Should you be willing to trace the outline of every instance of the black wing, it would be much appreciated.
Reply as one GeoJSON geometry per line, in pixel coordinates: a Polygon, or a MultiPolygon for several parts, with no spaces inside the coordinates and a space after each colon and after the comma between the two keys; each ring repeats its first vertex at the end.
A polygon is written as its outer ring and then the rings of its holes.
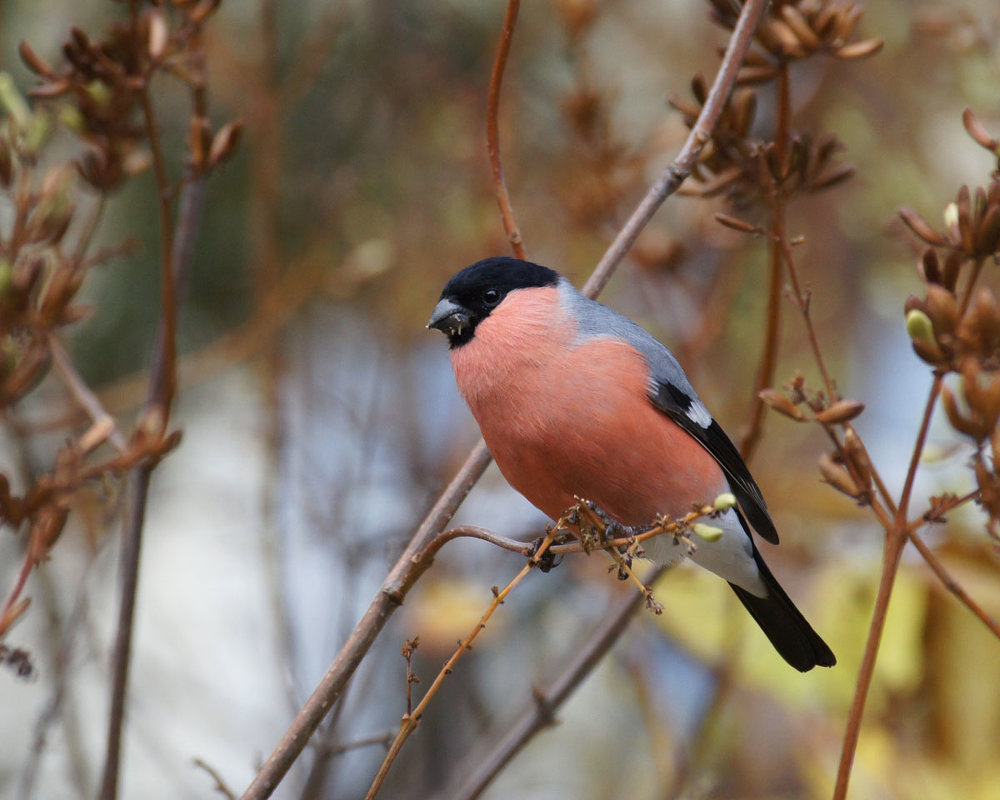
{"type": "Polygon", "coordinates": [[[690,414],[695,401],[687,394],[669,382],[657,381],[650,397],[653,405],[701,443],[721,466],[742,511],[750,525],[762,538],[771,543],[778,544],[778,535],[761,492],[735,446],[715,420],[706,427],[697,420],[698,414],[690,414]]]}

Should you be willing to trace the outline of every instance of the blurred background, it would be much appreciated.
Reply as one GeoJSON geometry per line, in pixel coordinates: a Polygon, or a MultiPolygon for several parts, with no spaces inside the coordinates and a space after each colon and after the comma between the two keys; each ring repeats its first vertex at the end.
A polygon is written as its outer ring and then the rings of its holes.
{"type": "MultiPolygon", "coordinates": [[[[247,125],[238,152],[211,180],[181,321],[181,390],[173,423],[184,440],[154,473],[142,560],[122,776],[122,797],[209,797],[215,785],[199,758],[240,794],[324,672],[422,517],[479,435],[454,386],[444,340],[423,327],[447,277],[475,259],[507,252],[485,156],[485,95],[505,4],[463,0],[388,0],[286,3],[225,1],[206,30],[209,115],[215,124],[239,116],[247,125]]],[[[815,462],[827,446],[820,430],[770,414],[752,467],[777,522],[783,545],[764,554],[794,600],[839,656],[837,668],[799,675],[780,660],[721,581],[682,566],[659,581],[662,617],[642,612],[594,674],[488,789],[488,798],[800,798],[829,796],[881,567],[883,534],[871,515],[821,481],[815,462]]],[[[806,237],[796,254],[828,365],[843,393],[868,404],[857,425],[886,481],[901,486],[931,378],[904,331],[903,302],[919,288],[916,247],[895,214],[906,203],[935,225],[960,184],[983,185],[996,165],[962,129],[961,110],[971,106],[994,135],[1000,130],[1000,10],[989,0],[868,4],[859,30],[886,42],[881,54],[859,62],[815,58],[792,70],[793,128],[836,133],[856,176],[791,206],[789,231],[806,237]]],[[[583,282],[639,199],[680,147],[688,130],[667,99],[690,101],[692,75],[713,76],[726,38],[701,0],[560,0],[522,8],[504,87],[500,122],[506,177],[529,257],[583,282]]],[[[103,756],[124,488],[112,482],[79,493],[61,540],[24,589],[33,604],[6,642],[30,651],[37,670],[29,681],[0,670],[0,796],[43,799],[93,797],[103,756]]],[[[995,797],[1000,780],[1000,648],[909,550],[894,594],[852,780],[858,798],[995,797]]],[[[723,201],[677,196],[667,201],[603,295],[603,301],[643,323],[677,353],[706,404],[735,436],[746,422],[763,335],[767,260],[766,244],[717,224],[723,201]]],[[[532,687],[551,680],[624,592],[601,558],[578,556],[521,584],[446,683],[390,773],[384,798],[447,797],[531,699],[532,687]]],[[[420,635],[413,663],[419,695],[522,560],[479,541],[450,543],[380,637],[336,710],[275,797],[352,798],[363,795],[406,706],[404,640],[420,635]]],[[[97,239],[105,246],[132,239],[137,247],[91,272],[83,289],[92,312],[64,335],[79,372],[126,429],[142,403],[160,308],[155,191],[147,172],[112,194],[97,239]]],[[[74,24],[95,35],[126,10],[115,2],[0,2],[0,66],[24,93],[36,83],[16,54],[21,39],[52,64],[74,24]]],[[[47,469],[65,433],[46,424],[70,403],[55,380],[47,380],[4,416],[0,457],[11,482],[47,469]]],[[[994,616],[1000,614],[1000,562],[980,514],[970,507],[925,535],[960,583],[994,616]]],[[[509,536],[535,538],[546,521],[490,469],[456,517],[509,536]]],[[[974,488],[967,445],[943,420],[936,419],[913,501],[974,488]]],[[[180,176],[187,121],[186,96],[165,79],[156,94],[171,169],[180,176]]],[[[799,316],[786,302],[777,378],[783,384],[798,371],[819,384],[799,316]]],[[[23,539],[6,529],[0,536],[0,581],[7,592],[23,560],[23,539]]],[[[773,89],[763,87],[755,124],[763,137],[773,132],[773,89]]]]}

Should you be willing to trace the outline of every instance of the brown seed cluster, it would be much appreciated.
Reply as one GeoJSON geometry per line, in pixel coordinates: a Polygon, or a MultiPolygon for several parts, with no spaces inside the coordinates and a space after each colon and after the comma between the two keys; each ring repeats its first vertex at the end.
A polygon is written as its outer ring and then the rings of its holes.
{"type": "MultiPolygon", "coordinates": [[[[973,190],[964,185],[943,211],[944,229],[937,230],[912,208],[900,209],[902,221],[926,246],[919,261],[919,274],[927,285],[924,297],[910,296],[905,303],[906,324],[915,352],[940,375],[956,373],[958,391],[946,385],[942,389],[942,404],[953,429],[973,440],[976,446],[973,465],[979,489],[978,501],[990,514],[990,531],[996,536],[1000,525],[1000,446],[1000,305],[993,290],[978,283],[984,268],[1000,257],[1000,167],[993,171],[989,185],[973,190]]],[[[989,135],[974,113],[967,109],[962,118],[969,135],[996,158],[1000,155],[1000,141],[989,135]]]]}
{"type": "Polygon", "coordinates": [[[836,439],[835,429],[842,429],[842,443],[831,453],[825,453],[820,457],[818,466],[824,481],[858,501],[859,505],[869,504],[873,490],[873,467],[861,439],[849,424],[865,410],[864,404],[856,400],[840,398],[831,401],[824,392],[811,390],[802,375],[798,373],[781,391],[773,388],[760,391],[760,398],[775,411],[798,422],[811,422],[820,424],[836,439]]]}
{"type": "MultiPolygon", "coordinates": [[[[754,47],[745,59],[739,82],[744,84],[766,82],[776,77],[779,64],[803,59],[822,54],[846,60],[862,58],[875,54],[882,48],[883,42],[878,39],[867,39],[854,42],[850,40],[864,11],[858,4],[844,0],[773,0],[766,15],[756,30],[754,47]]],[[[738,18],[740,6],[730,0],[711,0],[713,19],[722,26],[732,30],[738,18]]]]}
{"type": "MultiPolygon", "coordinates": [[[[839,139],[831,134],[813,135],[807,131],[790,133],[782,148],[776,142],[751,136],[757,106],[756,93],[751,88],[735,91],[692,172],[692,178],[698,185],[689,192],[702,197],[724,196],[736,209],[745,209],[777,192],[786,198],[799,193],[811,194],[832,188],[854,175],[854,167],[837,161],[836,156],[843,148],[839,139]]],[[[700,75],[691,82],[696,104],[674,98],[669,103],[683,115],[688,128],[693,127],[707,96],[707,85],[700,75]]]]}
{"type": "MultiPolygon", "coordinates": [[[[101,40],[94,40],[77,27],[72,29],[70,38],[63,46],[64,67],[56,69],[39,57],[25,41],[19,47],[23,61],[42,81],[30,94],[35,98],[62,98],[61,116],[90,145],[77,164],[82,178],[96,189],[108,191],[149,165],[141,116],[142,90],[156,71],[166,71],[192,86],[197,106],[204,101],[199,69],[191,60],[201,58],[190,44],[221,0],[176,0],[152,3],[133,19],[112,23],[101,40]]],[[[191,123],[190,147],[193,167],[204,169],[223,163],[235,150],[242,124],[231,121],[213,135],[203,108],[196,108],[191,123]]]]}
{"type": "MultiPolygon", "coordinates": [[[[75,28],[62,47],[62,63],[52,67],[27,44],[21,44],[21,57],[41,82],[30,94],[36,100],[34,108],[7,76],[0,74],[0,193],[9,212],[0,226],[0,411],[7,413],[57,365],[59,377],[73,398],[89,392],[59,344],[61,330],[90,312],[77,299],[91,268],[109,258],[115,251],[92,252],[92,239],[107,198],[122,182],[146,166],[160,134],[152,122],[151,80],[154,75],[166,72],[186,85],[193,100],[187,162],[190,173],[207,171],[229,157],[236,145],[240,123],[226,124],[213,135],[206,118],[199,30],[219,0],[131,3],[98,40],[75,28]],[[83,154],[49,167],[54,158],[46,149],[57,123],[76,133],[83,145],[83,154]]],[[[46,559],[61,534],[80,488],[120,476],[136,466],[154,464],[179,442],[179,433],[169,433],[163,414],[155,407],[142,416],[130,435],[118,434],[114,420],[90,407],[91,423],[78,427],[79,418],[70,413],[65,442],[49,467],[32,476],[19,495],[10,488],[17,482],[0,473],[0,525],[26,534],[25,560],[16,581],[0,606],[0,638],[27,608],[28,600],[20,596],[30,570],[46,559]]]]}
{"type": "MultiPolygon", "coordinates": [[[[835,156],[843,148],[837,138],[831,134],[813,135],[806,132],[778,132],[781,142],[752,137],[757,105],[755,90],[744,88],[735,92],[692,173],[698,195],[710,197],[725,194],[735,208],[746,208],[778,192],[786,198],[798,192],[813,193],[829,188],[851,177],[854,168],[837,162],[835,156]]],[[[744,60],[737,83],[746,86],[778,81],[789,63],[821,54],[850,60],[876,54],[883,44],[877,39],[850,42],[863,10],[858,5],[840,0],[774,0],[755,32],[755,43],[744,60]]],[[[671,105],[682,113],[689,128],[693,126],[707,97],[707,85],[700,75],[691,83],[695,103],[672,98],[671,105]]],[[[727,0],[710,0],[713,19],[721,26],[732,30],[738,18],[741,4],[727,0]]]]}

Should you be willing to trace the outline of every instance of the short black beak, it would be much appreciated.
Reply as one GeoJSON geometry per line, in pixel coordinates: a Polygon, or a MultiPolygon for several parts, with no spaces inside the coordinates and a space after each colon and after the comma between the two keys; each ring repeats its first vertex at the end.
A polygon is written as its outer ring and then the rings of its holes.
{"type": "Polygon", "coordinates": [[[471,326],[471,311],[447,298],[442,298],[435,308],[428,323],[427,328],[440,330],[450,337],[460,335],[464,329],[471,326]]]}

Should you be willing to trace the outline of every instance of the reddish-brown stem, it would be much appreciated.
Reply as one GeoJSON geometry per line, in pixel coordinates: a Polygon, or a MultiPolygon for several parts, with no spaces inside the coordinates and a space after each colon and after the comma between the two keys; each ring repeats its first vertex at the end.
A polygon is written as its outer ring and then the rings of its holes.
{"type": "Polygon", "coordinates": [[[147,85],[141,92],[142,104],[152,157],[158,200],[161,240],[161,324],[162,332],[159,344],[159,353],[163,366],[154,374],[150,391],[150,399],[162,415],[164,422],[168,419],[175,392],[176,380],[176,296],[173,269],[173,228],[170,198],[171,188],[168,181],[155,112],[147,85]]]}
{"type": "Polygon", "coordinates": [[[936,374],[926,402],[924,413],[913,450],[896,515],[891,526],[887,529],[882,572],[871,623],[843,741],[833,800],[845,800],[851,771],[859,737],[863,714],[872,679],[888,607],[898,569],[899,560],[907,538],[907,526],[906,515],[917,471],[938,396],[943,384],[943,376],[936,374]]]}
{"type": "MultiPolygon", "coordinates": [[[[781,319],[782,253],[781,245],[785,240],[785,203],[781,188],[772,179],[768,187],[771,201],[772,222],[769,249],[768,289],[764,342],[755,378],[748,423],[740,442],[740,453],[746,461],[751,458],[762,437],[766,407],[760,396],[761,391],[773,385],[776,373],[781,319]]],[[[781,62],[778,66],[777,89],[777,122],[775,139],[776,163],[783,164],[787,145],[790,111],[790,97],[787,63],[781,62]]],[[[764,160],[762,155],[760,168],[764,169],[764,160]]]]}
{"type": "Polygon", "coordinates": [[[996,637],[1000,639],[1000,624],[980,606],[968,594],[957,580],[948,572],[944,566],[918,534],[912,528],[908,533],[909,538],[944,587],[958,598],[996,637]]]}
{"type": "Polygon", "coordinates": [[[782,236],[777,242],[787,269],[795,304],[802,316],[811,350],[825,387],[829,401],[834,402],[840,398],[835,384],[828,371],[820,348],[811,316],[809,296],[802,289],[791,247],[786,237],[782,236]]]}
{"type": "Polygon", "coordinates": [[[500,152],[499,129],[499,103],[503,77],[509,53],[520,4],[519,0],[508,0],[508,2],[498,47],[492,71],[488,95],[487,114],[487,132],[488,154],[493,178],[494,190],[498,204],[504,229],[513,252],[517,258],[524,259],[526,255],[520,230],[517,224],[506,185],[500,152]]]}
{"type": "Polygon", "coordinates": [[[837,800],[845,800],[853,761],[859,737],[863,714],[875,666],[889,602],[893,589],[901,553],[907,537],[898,530],[888,532],[885,543],[882,571],[872,619],[846,728],[833,798],[837,800]]]}
{"type": "MultiPolygon", "coordinates": [[[[175,394],[176,380],[177,285],[183,281],[193,249],[190,245],[199,222],[204,189],[204,176],[198,175],[185,185],[181,222],[176,230],[173,226],[170,198],[171,191],[155,111],[149,89],[150,74],[143,75],[139,94],[146,134],[151,150],[160,221],[161,318],[148,393],[147,410],[158,417],[158,426],[165,432],[175,394]],[[176,251],[186,260],[180,264],[175,258],[176,251]]],[[[127,691],[132,634],[145,512],[154,462],[132,471],[134,490],[131,509],[123,532],[121,559],[122,578],[118,624],[112,653],[112,691],[105,758],[99,800],[116,800],[118,789],[121,742],[127,691]]],[[[132,0],[130,9],[135,41],[141,41],[138,31],[137,4],[132,0]]]]}

